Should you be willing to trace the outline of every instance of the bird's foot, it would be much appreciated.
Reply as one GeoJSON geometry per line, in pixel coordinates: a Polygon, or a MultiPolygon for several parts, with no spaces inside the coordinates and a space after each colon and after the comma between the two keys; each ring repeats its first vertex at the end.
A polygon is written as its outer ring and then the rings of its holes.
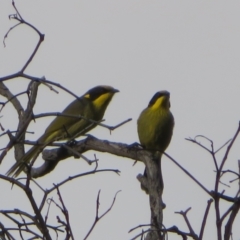
{"type": "Polygon", "coordinates": [[[137,142],[135,142],[133,143],[128,145],[127,148],[132,149],[142,149],[143,148],[142,145],[137,142]]]}
{"type": "Polygon", "coordinates": [[[68,146],[71,147],[75,146],[77,143],[78,142],[74,139],[73,139],[68,142],[67,143],[68,146]]]}

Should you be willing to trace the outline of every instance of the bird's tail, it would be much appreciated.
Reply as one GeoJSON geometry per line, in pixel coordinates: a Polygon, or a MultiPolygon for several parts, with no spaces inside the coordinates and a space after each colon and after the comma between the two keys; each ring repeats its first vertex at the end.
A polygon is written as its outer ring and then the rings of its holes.
{"type": "Polygon", "coordinates": [[[32,159],[38,156],[38,155],[43,149],[48,144],[54,141],[54,140],[58,133],[57,131],[50,133],[46,133],[46,132],[36,141],[41,145],[36,145],[31,148],[24,156],[11,167],[6,174],[8,176],[17,177],[24,169],[31,160],[32,159]]]}
{"type": "Polygon", "coordinates": [[[11,176],[16,177],[23,171],[26,166],[31,160],[33,158],[37,156],[41,151],[42,150],[42,146],[40,145],[36,146],[34,146],[18,161],[10,168],[6,174],[8,175],[6,176],[11,176]]]}

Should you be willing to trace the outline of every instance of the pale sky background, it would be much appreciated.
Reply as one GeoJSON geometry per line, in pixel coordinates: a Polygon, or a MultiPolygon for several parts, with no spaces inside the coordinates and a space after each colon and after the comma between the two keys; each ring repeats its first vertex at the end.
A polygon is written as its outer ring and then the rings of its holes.
{"type": "MultiPolygon", "coordinates": [[[[44,76],[49,80],[54,81],[68,88],[79,96],[94,86],[104,84],[110,85],[120,90],[113,99],[105,115],[106,124],[114,125],[128,118],[134,118],[131,122],[116,130],[110,135],[108,130],[98,127],[90,133],[101,139],[131,144],[138,141],[136,121],[142,109],[146,107],[153,94],[160,90],[168,90],[171,94],[171,109],[176,121],[172,142],[166,152],[172,156],[210,190],[214,188],[214,165],[210,155],[184,138],[203,134],[214,141],[216,149],[232,137],[236,130],[240,119],[240,2],[235,0],[231,1],[199,1],[113,0],[91,0],[65,1],[28,0],[15,2],[24,19],[32,24],[45,34],[45,39],[33,61],[25,72],[38,77],[44,76]]],[[[101,188],[100,207],[100,214],[109,207],[116,192],[121,189],[112,211],[99,222],[89,239],[112,239],[116,240],[129,239],[138,234],[140,229],[128,235],[128,230],[140,224],[148,224],[150,215],[148,197],[140,188],[136,176],[143,171],[144,165],[138,162],[134,167],[132,160],[120,158],[111,155],[94,152],[87,152],[86,156],[92,159],[95,153],[99,159],[99,169],[112,168],[121,170],[121,176],[110,173],[102,173],[78,179],[63,186],[61,192],[70,215],[73,231],[76,239],[83,239],[94,221],[97,192],[101,188]]],[[[182,216],[173,213],[193,207],[188,216],[195,231],[199,233],[203,216],[209,196],[168,159],[163,156],[163,171],[165,187],[163,197],[167,206],[164,212],[164,223],[166,227],[177,226],[184,231],[188,231],[182,216]]],[[[6,41],[6,47],[0,44],[0,77],[11,74],[20,70],[32,52],[38,39],[37,34],[25,26],[20,26],[10,33],[6,41]]],[[[56,94],[41,85],[34,113],[62,111],[74,98],[61,90],[56,94]]],[[[69,176],[93,169],[82,160],[70,159],[60,163],[55,171],[37,181],[45,188],[49,188],[69,176]]],[[[28,201],[17,188],[11,189],[11,185],[1,181],[0,185],[1,193],[5,195],[0,200],[1,209],[20,208],[27,209],[28,201]]],[[[0,1],[0,37],[2,43],[4,35],[16,22],[7,18],[9,14],[15,13],[10,0],[0,1]]],[[[5,129],[16,130],[17,116],[9,104],[1,113],[1,122],[5,129]]],[[[46,118],[31,124],[29,130],[36,133],[26,136],[32,140],[36,140],[52,119],[46,118]]],[[[237,139],[225,168],[237,171],[237,161],[240,157],[239,146],[240,140],[237,139]]],[[[213,204],[203,239],[216,239],[214,224],[214,206],[213,204]]],[[[27,88],[28,80],[17,79],[6,83],[12,92],[17,93],[27,88]]],[[[4,174],[14,162],[12,150],[1,164],[0,173],[4,174]]],[[[240,216],[235,222],[233,240],[240,240],[240,216]]],[[[221,185],[226,194],[235,195],[238,183],[236,181],[231,188],[221,185]]],[[[56,215],[61,215],[52,204],[49,221],[55,222],[56,215]]],[[[8,138],[0,138],[0,148],[5,148],[8,138]]],[[[222,181],[227,184],[235,177],[228,174],[222,181]]],[[[181,239],[181,237],[171,234],[169,240],[181,239]]],[[[40,199],[41,192],[37,190],[34,194],[40,199]]],[[[219,162],[225,149],[217,155],[219,162]]],[[[57,202],[58,196],[54,192],[53,197],[57,202]]],[[[21,97],[24,104],[26,97],[21,97]]]]}

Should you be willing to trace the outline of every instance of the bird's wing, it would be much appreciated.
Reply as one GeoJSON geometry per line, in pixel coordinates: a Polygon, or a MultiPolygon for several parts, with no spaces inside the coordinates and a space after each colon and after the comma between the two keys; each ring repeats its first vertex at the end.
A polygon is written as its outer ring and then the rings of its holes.
{"type": "MultiPolygon", "coordinates": [[[[83,123],[88,124],[89,124],[89,122],[83,119],[76,118],[72,117],[57,116],[50,124],[45,131],[45,132],[41,138],[45,142],[50,142],[54,139],[58,139],[59,140],[67,138],[68,135],[74,134],[74,130],[77,131],[81,131],[81,125],[83,129],[84,128],[83,123]],[[74,127],[76,125],[80,126],[78,128],[74,127]]],[[[83,116],[87,118],[91,118],[91,111],[87,108],[91,107],[88,105],[91,104],[87,100],[80,98],[81,99],[77,99],[71,103],[63,110],[62,114],[79,116],[83,116]]]]}

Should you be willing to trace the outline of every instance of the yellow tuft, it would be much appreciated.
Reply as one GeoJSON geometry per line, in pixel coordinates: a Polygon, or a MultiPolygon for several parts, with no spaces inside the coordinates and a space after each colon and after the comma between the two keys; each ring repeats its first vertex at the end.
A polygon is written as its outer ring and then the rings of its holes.
{"type": "Polygon", "coordinates": [[[111,100],[111,96],[114,94],[112,92],[108,92],[108,93],[103,94],[98,97],[98,98],[93,101],[93,103],[96,109],[98,109],[102,107],[110,98],[111,100]]]}
{"type": "Polygon", "coordinates": [[[161,97],[157,99],[155,103],[151,106],[151,109],[154,110],[158,109],[163,106],[165,101],[166,101],[166,97],[165,96],[161,96],[161,97]]]}
{"type": "Polygon", "coordinates": [[[85,98],[89,99],[90,98],[90,94],[88,94],[84,95],[85,98]]]}

